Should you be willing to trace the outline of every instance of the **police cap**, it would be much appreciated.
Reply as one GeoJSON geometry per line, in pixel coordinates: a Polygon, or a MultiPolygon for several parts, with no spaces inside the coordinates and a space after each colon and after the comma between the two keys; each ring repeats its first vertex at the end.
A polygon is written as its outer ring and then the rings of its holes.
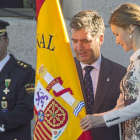
{"type": "Polygon", "coordinates": [[[0,36],[4,35],[6,32],[6,26],[7,26],[11,25],[7,22],[2,20],[0,20],[0,36]]]}

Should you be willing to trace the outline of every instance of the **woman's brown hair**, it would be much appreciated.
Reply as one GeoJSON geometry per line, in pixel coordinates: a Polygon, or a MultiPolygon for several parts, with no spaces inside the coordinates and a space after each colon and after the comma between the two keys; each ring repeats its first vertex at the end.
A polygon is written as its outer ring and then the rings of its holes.
{"type": "Polygon", "coordinates": [[[131,24],[140,28],[140,7],[138,5],[130,3],[126,3],[121,5],[113,11],[110,18],[108,23],[111,25],[112,24],[116,25],[117,26],[125,29],[131,24]]]}

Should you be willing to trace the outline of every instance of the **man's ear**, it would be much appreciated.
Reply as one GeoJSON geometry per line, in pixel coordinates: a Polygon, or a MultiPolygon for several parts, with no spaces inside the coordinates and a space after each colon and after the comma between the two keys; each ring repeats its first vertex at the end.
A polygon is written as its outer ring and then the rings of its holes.
{"type": "Polygon", "coordinates": [[[8,47],[9,43],[9,38],[7,38],[5,39],[6,43],[6,47],[8,47]]]}
{"type": "Polygon", "coordinates": [[[100,35],[99,40],[99,45],[101,46],[103,43],[104,39],[104,35],[100,35]]]}

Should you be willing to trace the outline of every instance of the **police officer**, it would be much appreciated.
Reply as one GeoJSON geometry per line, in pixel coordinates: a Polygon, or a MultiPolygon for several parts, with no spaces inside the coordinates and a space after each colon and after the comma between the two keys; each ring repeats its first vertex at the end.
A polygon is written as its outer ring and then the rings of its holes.
{"type": "Polygon", "coordinates": [[[7,48],[9,43],[8,34],[7,36],[6,26],[9,26],[9,23],[4,21],[0,20],[0,140],[15,140],[13,139],[22,140],[31,140],[31,130],[30,121],[32,120],[33,116],[33,109],[34,103],[33,105],[34,88],[35,72],[31,66],[21,61],[16,60],[12,54],[8,54],[7,52],[7,48]]]}

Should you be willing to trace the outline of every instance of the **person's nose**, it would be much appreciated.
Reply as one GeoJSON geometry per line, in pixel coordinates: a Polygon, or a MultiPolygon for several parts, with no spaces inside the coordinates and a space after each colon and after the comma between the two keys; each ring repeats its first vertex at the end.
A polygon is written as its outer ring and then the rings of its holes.
{"type": "Polygon", "coordinates": [[[119,38],[117,36],[116,39],[116,44],[120,44],[119,38]]]}
{"type": "Polygon", "coordinates": [[[79,51],[83,49],[83,45],[81,41],[78,41],[77,46],[77,51],[79,51]]]}

